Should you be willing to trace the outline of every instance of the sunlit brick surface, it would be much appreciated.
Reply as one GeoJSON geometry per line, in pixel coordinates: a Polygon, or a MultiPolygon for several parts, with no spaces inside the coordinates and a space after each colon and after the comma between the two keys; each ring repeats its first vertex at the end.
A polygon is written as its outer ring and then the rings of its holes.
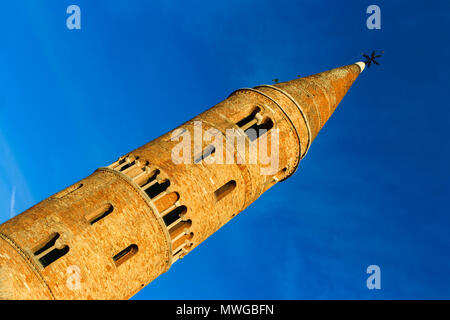
{"type": "MultiPolygon", "coordinates": [[[[360,66],[354,64],[315,75],[269,86],[259,86],[253,89],[241,89],[234,92],[225,100],[179,127],[194,136],[194,122],[201,122],[203,132],[213,127],[225,135],[228,128],[244,133],[249,126],[269,120],[273,125],[272,130],[279,130],[279,170],[269,175],[261,173],[262,163],[209,164],[202,160],[188,164],[175,164],[172,159],[172,150],[179,142],[172,139],[172,131],[129,153],[107,167],[98,170],[88,177],[38,204],[0,226],[0,297],[7,299],[126,299],[133,295],[179,260],[254,201],[269,188],[293,174],[316,136],[342,99],[360,72],[360,66]]],[[[233,152],[235,159],[249,159],[249,149],[245,149],[245,154],[233,152]]],[[[201,150],[207,149],[210,142],[203,142],[201,150]]],[[[246,144],[252,143],[246,135],[246,144]]]]}

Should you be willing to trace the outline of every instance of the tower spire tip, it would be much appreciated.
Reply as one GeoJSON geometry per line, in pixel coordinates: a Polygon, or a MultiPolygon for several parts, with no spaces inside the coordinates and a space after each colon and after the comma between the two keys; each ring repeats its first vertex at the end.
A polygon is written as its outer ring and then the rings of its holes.
{"type": "Polygon", "coordinates": [[[365,63],[361,61],[354,63],[359,66],[361,71],[360,70],[361,74],[365,68],[365,63]]]}

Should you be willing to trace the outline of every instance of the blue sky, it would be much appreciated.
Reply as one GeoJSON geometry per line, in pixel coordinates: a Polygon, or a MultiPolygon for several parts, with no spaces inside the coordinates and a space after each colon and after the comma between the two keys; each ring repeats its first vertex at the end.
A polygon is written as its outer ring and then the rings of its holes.
{"type": "Polygon", "coordinates": [[[450,3],[446,1],[243,1],[101,1],[16,1],[2,2],[0,14],[0,220],[4,221],[87,175],[129,151],[157,137],[224,99],[235,89],[269,82],[276,77],[283,81],[358,61],[359,53],[376,49],[386,51],[379,67],[369,69],[361,75],[314,143],[296,175],[269,191],[170,270],[136,295],[136,299],[341,299],[450,298],[449,133],[450,114],[448,89],[449,21],[450,3]],[[65,26],[66,9],[69,4],[79,4],[82,14],[82,30],[70,31],[65,26]],[[382,30],[367,30],[365,10],[369,4],[379,4],[382,14],[382,30]],[[382,290],[366,289],[366,267],[372,264],[380,265],[382,290]]]}

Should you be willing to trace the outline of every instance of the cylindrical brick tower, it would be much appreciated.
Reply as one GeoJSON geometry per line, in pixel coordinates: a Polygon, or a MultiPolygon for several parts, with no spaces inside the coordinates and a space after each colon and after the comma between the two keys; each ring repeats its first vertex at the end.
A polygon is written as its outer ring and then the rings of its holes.
{"type": "Polygon", "coordinates": [[[277,84],[237,90],[225,100],[174,130],[127,154],[107,167],[98,169],[88,177],[43,201],[0,226],[0,298],[9,299],[122,299],[129,298],[169,268],[255,200],[269,188],[293,174],[315,138],[364,67],[364,63],[360,62],[311,76],[277,84]],[[260,156],[263,139],[276,166],[260,156]],[[227,143],[221,143],[217,136],[227,137],[227,143]],[[235,133],[230,141],[230,132],[235,133]]]}

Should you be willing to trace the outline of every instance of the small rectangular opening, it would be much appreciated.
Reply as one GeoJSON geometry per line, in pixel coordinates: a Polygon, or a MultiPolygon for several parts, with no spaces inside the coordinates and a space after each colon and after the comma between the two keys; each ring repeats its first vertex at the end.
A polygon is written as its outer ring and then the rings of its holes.
{"type": "Polygon", "coordinates": [[[170,229],[169,232],[170,236],[172,239],[176,237],[180,234],[184,232],[189,229],[192,225],[192,221],[190,220],[186,220],[188,221],[182,221],[177,224],[170,229]]]}
{"type": "Polygon", "coordinates": [[[244,129],[245,132],[245,128],[251,123],[255,122],[256,119],[255,118],[258,113],[261,112],[261,108],[259,107],[255,107],[255,108],[251,113],[251,114],[243,119],[236,123],[237,126],[244,129]]]}
{"type": "Polygon", "coordinates": [[[69,252],[69,246],[65,245],[64,247],[60,248],[56,248],[49,252],[45,255],[40,258],[39,257],[39,261],[45,269],[45,267],[46,267],[69,252]]]}
{"type": "Polygon", "coordinates": [[[146,170],[141,168],[141,172],[132,178],[140,187],[144,187],[147,184],[154,180],[160,172],[158,169],[157,169],[150,171],[151,170],[145,171],[146,170]]]}
{"type": "Polygon", "coordinates": [[[50,249],[56,245],[56,241],[60,238],[60,233],[53,233],[43,242],[34,248],[33,251],[34,254],[38,259],[44,268],[46,267],[55,261],[69,252],[69,246],[66,245],[61,248],[55,248],[44,255],[40,257],[39,256],[50,249]]]}
{"type": "Polygon", "coordinates": [[[127,164],[120,168],[119,171],[123,171],[129,168],[135,164],[134,160],[133,162],[127,164]]]}
{"type": "Polygon", "coordinates": [[[201,154],[195,157],[194,162],[194,163],[198,163],[204,159],[215,153],[216,150],[214,145],[208,145],[201,154]]]}
{"type": "Polygon", "coordinates": [[[265,134],[271,129],[273,128],[273,121],[269,118],[265,118],[261,124],[254,124],[246,130],[245,131],[246,134],[252,142],[256,140],[260,137],[265,134]]]}
{"type": "Polygon", "coordinates": [[[119,162],[119,167],[118,171],[124,171],[137,163],[137,159],[138,161],[139,157],[132,158],[128,156],[129,157],[126,157],[120,161],[119,162]],[[125,162],[129,161],[128,162],[128,163],[125,162]],[[127,164],[124,164],[125,163],[127,164]]]}
{"type": "Polygon", "coordinates": [[[95,210],[87,215],[86,216],[87,221],[92,225],[93,224],[99,221],[107,216],[113,212],[114,208],[111,204],[108,203],[95,210]]]}
{"type": "Polygon", "coordinates": [[[78,184],[71,186],[64,190],[59,192],[56,194],[52,196],[52,198],[57,199],[61,199],[69,195],[74,192],[83,187],[83,184],[81,183],[79,184],[78,184]]]}
{"type": "Polygon", "coordinates": [[[125,249],[121,251],[113,257],[114,262],[116,266],[119,266],[136,254],[138,251],[138,247],[136,244],[132,244],[125,249]]]}
{"type": "Polygon", "coordinates": [[[178,207],[177,207],[173,210],[163,217],[164,223],[165,221],[166,226],[169,226],[176,221],[183,215],[187,212],[187,207],[185,206],[180,206],[178,207]]]}
{"type": "Polygon", "coordinates": [[[153,198],[165,191],[166,191],[169,186],[170,186],[170,181],[168,180],[163,181],[165,182],[160,183],[156,183],[147,189],[145,191],[150,198],[153,198]]]}
{"type": "Polygon", "coordinates": [[[38,255],[49,249],[55,245],[56,241],[60,236],[60,234],[58,233],[52,233],[47,239],[38,245],[33,249],[34,255],[38,255]]]}
{"type": "Polygon", "coordinates": [[[234,190],[236,186],[236,182],[233,180],[231,180],[221,187],[214,192],[214,194],[217,202],[218,201],[219,201],[229,194],[234,190]]]}

